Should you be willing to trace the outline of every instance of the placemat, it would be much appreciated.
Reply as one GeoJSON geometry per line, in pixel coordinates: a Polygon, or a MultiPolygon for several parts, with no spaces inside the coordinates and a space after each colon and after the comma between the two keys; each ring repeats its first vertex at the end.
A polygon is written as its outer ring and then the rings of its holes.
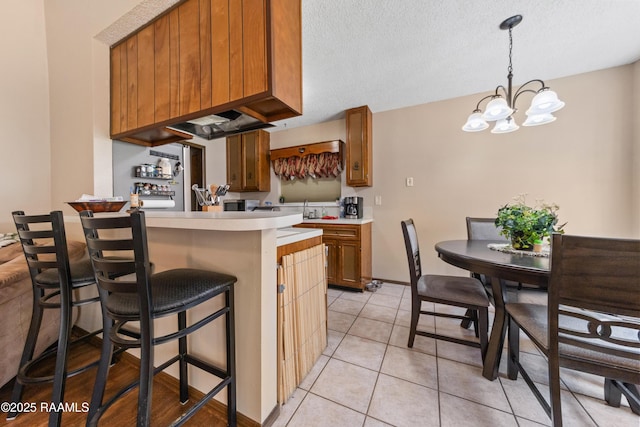
{"type": "Polygon", "coordinates": [[[514,249],[509,243],[502,244],[498,243],[491,243],[487,245],[489,249],[507,253],[519,254],[527,256],[540,257],[544,257],[548,258],[550,253],[550,245],[544,245],[542,251],[543,252],[526,251],[514,249]]]}

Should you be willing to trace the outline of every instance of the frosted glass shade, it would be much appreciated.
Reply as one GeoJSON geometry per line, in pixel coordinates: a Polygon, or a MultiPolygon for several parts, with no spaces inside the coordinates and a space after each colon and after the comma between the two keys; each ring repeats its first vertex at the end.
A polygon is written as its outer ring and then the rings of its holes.
{"type": "Polygon", "coordinates": [[[510,117],[511,118],[502,119],[497,121],[495,127],[490,132],[496,134],[503,133],[507,133],[515,131],[519,129],[519,126],[516,124],[514,119],[510,117]]]}
{"type": "Polygon", "coordinates": [[[482,114],[479,112],[473,112],[468,118],[465,124],[462,128],[463,131],[470,132],[476,132],[484,130],[488,128],[489,124],[482,118],[482,114]]]}
{"type": "Polygon", "coordinates": [[[549,113],[545,114],[535,115],[528,115],[527,118],[523,124],[523,126],[535,126],[550,123],[556,120],[556,117],[549,113]]]}
{"type": "Polygon", "coordinates": [[[546,89],[537,93],[532,100],[530,108],[526,112],[527,115],[540,115],[554,112],[564,107],[565,103],[563,101],[559,100],[557,95],[554,91],[546,89]]]}
{"type": "Polygon", "coordinates": [[[494,98],[488,103],[482,118],[488,121],[496,121],[500,120],[505,119],[511,115],[515,111],[509,107],[505,99],[501,97],[494,98]]]}

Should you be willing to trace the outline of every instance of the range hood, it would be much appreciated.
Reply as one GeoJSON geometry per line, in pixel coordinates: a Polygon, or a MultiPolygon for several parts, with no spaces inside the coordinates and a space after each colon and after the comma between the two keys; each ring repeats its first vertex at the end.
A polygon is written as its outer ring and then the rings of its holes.
{"type": "Polygon", "coordinates": [[[201,138],[209,140],[249,131],[272,127],[272,124],[263,122],[251,116],[235,110],[229,110],[223,112],[184,122],[167,126],[169,128],[188,133],[201,138]]]}

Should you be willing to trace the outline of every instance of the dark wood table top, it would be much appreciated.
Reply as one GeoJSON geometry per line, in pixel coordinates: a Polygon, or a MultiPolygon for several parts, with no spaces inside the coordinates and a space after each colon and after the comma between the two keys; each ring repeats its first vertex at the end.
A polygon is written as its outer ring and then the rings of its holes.
{"type": "Polygon", "coordinates": [[[507,253],[487,248],[489,243],[505,243],[497,241],[471,240],[450,240],[440,242],[435,245],[435,249],[442,260],[450,264],[466,270],[492,277],[546,287],[548,283],[550,270],[550,258],[507,253]]]}

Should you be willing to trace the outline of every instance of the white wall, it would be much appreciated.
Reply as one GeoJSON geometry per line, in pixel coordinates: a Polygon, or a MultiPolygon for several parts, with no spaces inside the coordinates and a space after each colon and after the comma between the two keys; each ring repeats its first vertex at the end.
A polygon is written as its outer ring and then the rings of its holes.
{"type": "MultiPolygon", "coordinates": [[[[557,115],[557,121],[546,126],[525,128],[511,134],[495,135],[488,132],[472,134],[462,132],[460,128],[481,95],[471,96],[373,114],[374,187],[366,189],[351,189],[365,198],[365,204],[373,207],[373,276],[379,278],[408,281],[408,273],[399,221],[411,217],[416,221],[426,270],[438,273],[465,273],[437,260],[433,246],[437,241],[466,238],[465,216],[494,216],[499,207],[521,193],[527,193],[529,203],[539,199],[560,204],[560,221],[569,221],[565,231],[577,234],[638,237],[637,216],[634,212],[638,197],[637,184],[637,168],[633,164],[633,147],[638,145],[638,138],[633,136],[633,120],[638,114],[629,95],[637,64],[547,82],[567,104],[557,115]],[[405,187],[405,177],[414,177],[414,187],[405,187]],[[373,206],[374,196],[382,196],[382,206],[373,206]]],[[[335,122],[271,133],[271,148],[330,139],[344,134],[344,119],[335,122]]]]}
{"type": "Polygon", "coordinates": [[[0,127],[3,135],[0,146],[4,155],[2,176],[5,181],[1,187],[0,232],[14,230],[10,212],[18,209],[30,212],[43,212],[53,209],[61,209],[67,213],[75,212],[64,203],[73,200],[83,193],[111,195],[111,143],[108,130],[109,108],[109,63],[108,46],[94,40],[94,36],[138,4],[141,0],[117,0],[106,2],[99,0],[67,0],[60,2],[37,0],[7,0],[2,3],[4,12],[0,17],[0,55],[2,59],[0,70],[0,127]]]}
{"type": "Polygon", "coordinates": [[[112,191],[111,170],[111,141],[109,137],[109,47],[93,39],[96,35],[138,4],[141,0],[119,0],[106,2],[98,0],[66,0],[62,2],[45,2],[47,33],[47,50],[50,67],[49,71],[51,91],[52,203],[53,209],[62,209],[69,214],[73,212],[64,202],[73,200],[83,193],[96,194],[100,196],[110,196],[112,191]]]}
{"type": "Polygon", "coordinates": [[[1,135],[0,142],[2,160],[0,194],[0,233],[16,231],[10,213],[15,210],[23,210],[27,212],[48,210],[51,204],[50,133],[49,102],[49,81],[47,64],[45,22],[43,0],[7,0],[2,3],[3,12],[0,16],[0,55],[2,62],[0,69],[0,130],[1,135]]]}

